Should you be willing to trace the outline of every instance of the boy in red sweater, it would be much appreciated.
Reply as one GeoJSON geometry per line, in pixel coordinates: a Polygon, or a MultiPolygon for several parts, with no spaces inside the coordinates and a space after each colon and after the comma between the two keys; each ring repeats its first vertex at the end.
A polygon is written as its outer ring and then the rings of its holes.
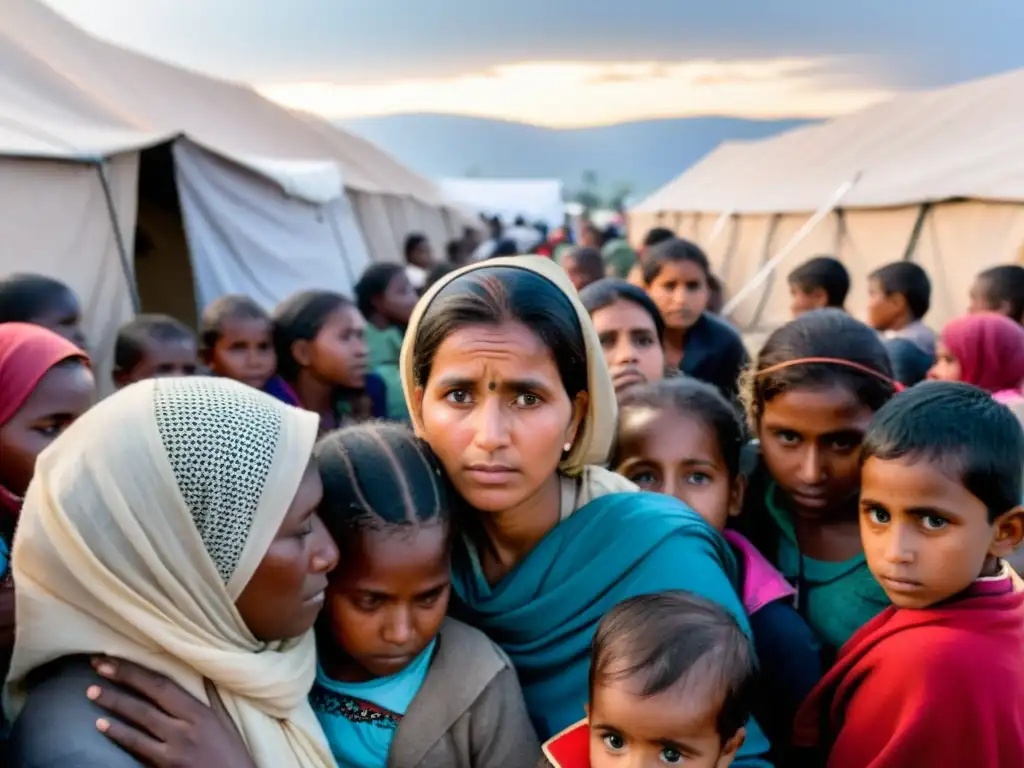
{"type": "Polygon", "coordinates": [[[544,746],[539,768],[638,768],[650,766],[682,765],[691,768],[728,768],[743,743],[750,710],[756,663],[753,646],[735,619],[718,605],[684,591],[669,591],[626,599],[606,614],[595,633],[591,661],[588,718],[550,739],[544,746]]]}
{"type": "Polygon", "coordinates": [[[1024,763],[1024,593],[1017,591],[1004,560],[1024,539],[1024,511],[1020,507],[1024,458],[1024,433],[1012,413],[981,390],[959,383],[927,382],[898,395],[876,413],[863,441],[860,528],[868,566],[894,604],[854,635],[841,650],[836,663],[801,708],[795,728],[795,742],[817,754],[809,760],[833,768],[905,768],[909,766],[970,766],[974,768],[1017,768],[1024,763]]]}

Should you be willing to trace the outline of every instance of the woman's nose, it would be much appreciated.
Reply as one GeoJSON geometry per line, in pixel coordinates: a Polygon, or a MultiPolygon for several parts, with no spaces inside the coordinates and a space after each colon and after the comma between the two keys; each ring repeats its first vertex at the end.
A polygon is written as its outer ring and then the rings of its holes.
{"type": "Polygon", "coordinates": [[[508,425],[506,415],[497,396],[491,396],[486,398],[477,410],[476,417],[475,442],[478,447],[487,452],[492,452],[508,445],[508,425]]]}

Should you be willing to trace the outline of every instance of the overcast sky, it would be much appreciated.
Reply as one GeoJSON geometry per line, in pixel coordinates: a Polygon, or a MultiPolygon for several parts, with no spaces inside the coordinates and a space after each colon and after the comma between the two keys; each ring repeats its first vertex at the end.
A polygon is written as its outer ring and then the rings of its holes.
{"type": "Polygon", "coordinates": [[[595,124],[650,117],[701,114],[778,117],[829,115],[858,108],[906,88],[932,87],[1024,66],[1024,2],[1018,0],[534,0],[79,0],[46,0],[50,5],[100,37],[209,73],[253,84],[272,98],[333,117],[431,111],[503,117],[556,126],[595,124]]]}

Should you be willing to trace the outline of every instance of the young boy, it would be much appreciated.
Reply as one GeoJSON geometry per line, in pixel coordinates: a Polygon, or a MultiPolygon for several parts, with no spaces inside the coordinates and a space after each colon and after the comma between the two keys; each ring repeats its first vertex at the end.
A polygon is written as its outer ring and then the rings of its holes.
{"type": "Polygon", "coordinates": [[[1024,451],[1024,433],[1013,414],[985,392],[962,383],[925,382],[897,396],[878,411],[863,440],[860,527],[867,563],[893,604],[854,635],[841,650],[836,663],[801,708],[794,733],[798,746],[813,747],[828,768],[900,768],[907,766],[1024,766],[1024,601],[1004,560],[1024,539],[1024,510],[1020,508],[1024,451]]]}
{"type": "Polygon", "coordinates": [[[605,267],[601,252],[595,248],[584,247],[574,249],[562,257],[561,264],[575,288],[579,291],[591,284],[605,277],[605,267]]]}
{"type": "Polygon", "coordinates": [[[1016,265],[1003,265],[988,269],[978,274],[970,290],[970,313],[995,312],[1007,316],[1020,324],[1024,324],[1024,267],[1016,265]]]}
{"type": "Polygon", "coordinates": [[[922,322],[930,307],[931,284],[925,270],[912,262],[900,261],[884,266],[869,275],[868,323],[887,338],[905,338],[913,342],[927,354],[935,357],[936,334],[922,322]]]}
{"type": "Polygon", "coordinates": [[[115,386],[119,389],[138,381],[153,378],[195,375],[198,370],[197,346],[195,335],[191,329],[170,316],[157,314],[143,314],[121,327],[116,338],[113,377],[115,386]]]}
{"type": "Polygon", "coordinates": [[[273,344],[271,320],[268,313],[252,299],[246,295],[225,295],[212,302],[203,312],[201,332],[203,362],[214,375],[239,381],[262,391],[276,374],[277,360],[273,344]]]}
{"type": "Polygon", "coordinates": [[[787,278],[791,297],[791,312],[794,318],[808,311],[826,308],[845,309],[845,301],[850,288],[850,277],[842,263],[835,258],[824,256],[820,256],[811,259],[789,273],[787,278]]]}
{"type": "Polygon", "coordinates": [[[600,622],[593,641],[588,718],[560,733],[545,743],[539,768],[613,768],[617,766],[685,765],[691,768],[728,768],[744,741],[757,663],[752,645],[734,618],[718,605],[687,592],[669,591],[630,598],[611,609],[600,622]]]}

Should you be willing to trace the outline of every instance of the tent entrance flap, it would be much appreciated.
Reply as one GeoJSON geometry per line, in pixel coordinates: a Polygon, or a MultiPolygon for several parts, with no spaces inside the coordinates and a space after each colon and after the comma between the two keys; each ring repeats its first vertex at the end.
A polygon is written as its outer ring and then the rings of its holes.
{"type": "Polygon", "coordinates": [[[132,302],[133,310],[137,313],[141,311],[141,302],[131,262],[124,239],[117,213],[111,186],[106,162],[101,160],[95,164],[104,194],[107,209],[127,288],[132,302]]]}

